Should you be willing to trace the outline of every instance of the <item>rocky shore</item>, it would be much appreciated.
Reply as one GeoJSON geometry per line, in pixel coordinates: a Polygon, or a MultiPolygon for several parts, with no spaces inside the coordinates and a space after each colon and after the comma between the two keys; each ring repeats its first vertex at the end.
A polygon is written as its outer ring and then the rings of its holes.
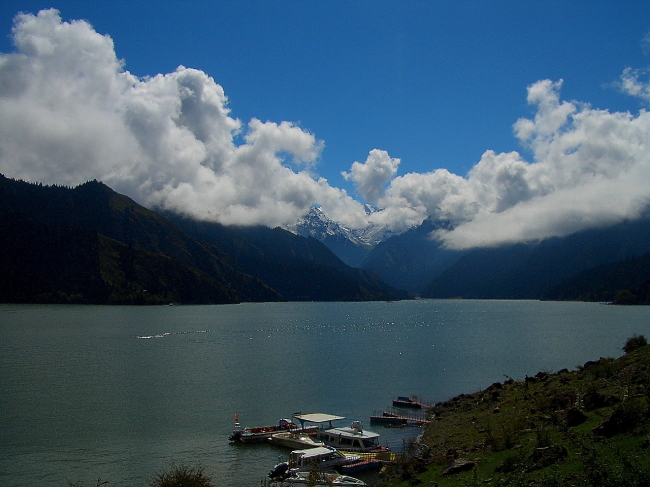
{"type": "Polygon", "coordinates": [[[573,370],[564,369],[557,372],[541,372],[520,382],[507,378],[473,394],[463,394],[437,405],[429,412],[432,420],[425,430],[420,444],[412,447],[402,463],[393,466],[383,474],[387,485],[439,487],[473,485],[498,486],[650,486],[650,347],[642,335],[629,338],[623,349],[624,353],[620,358],[604,358],[586,363],[573,370]]]}

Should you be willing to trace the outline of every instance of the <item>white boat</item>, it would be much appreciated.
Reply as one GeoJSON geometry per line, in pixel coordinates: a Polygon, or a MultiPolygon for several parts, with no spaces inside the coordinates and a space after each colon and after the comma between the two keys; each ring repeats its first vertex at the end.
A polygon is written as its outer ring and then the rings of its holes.
{"type": "Polygon", "coordinates": [[[319,431],[317,437],[327,445],[341,450],[355,452],[370,452],[389,451],[388,447],[379,444],[379,434],[369,431],[363,429],[361,421],[353,421],[350,427],[331,428],[325,430],[319,431]]]}
{"type": "Polygon", "coordinates": [[[360,456],[356,454],[343,453],[331,447],[318,447],[300,450],[295,450],[290,453],[288,461],[277,464],[269,474],[269,478],[285,478],[297,472],[311,471],[316,466],[320,471],[327,470],[332,470],[346,465],[353,464],[360,461],[360,456]]]}
{"type": "Polygon", "coordinates": [[[339,487],[365,487],[367,484],[361,480],[356,478],[335,473],[330,473],[324,472],[320,473],[302,472],[294,472],[288,477],[280,481],[280,485],[325,485],[339,487]]]}
{"type": "Polygon", "coordinates": [[[274,433],[269,439],[272,443],[292,449],[306,449],[326,446],[323,442],[314,440],[313,438],[306,433],[299,431],[290,431],[286,432],[274,433]]]}
{"type": "Polygon", "coordinates": [[[363,429],[361,421],[353,421],[350,427],[332,427],[332,421],[346,419],[343,417],[319,413],[307,414],[295,413],[294,418],[300,421],[302,430],[304,430],[306,422],[322,424],[328,423],[329,427],[325,428],[321,427],[317,429],[317,438],[326,444],[340,450],[354,452],[375,452],[390,451],[388,447],[379,445],[379,434],[369,431],[363,429]]]}

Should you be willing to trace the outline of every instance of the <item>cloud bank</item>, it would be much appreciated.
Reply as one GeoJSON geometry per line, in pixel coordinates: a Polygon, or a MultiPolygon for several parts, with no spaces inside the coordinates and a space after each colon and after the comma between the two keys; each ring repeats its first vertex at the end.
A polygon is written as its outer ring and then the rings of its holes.
{"type": "MultiPolygon", "coordinates": [[[[350,177],[363,189],[364,196],[374,198],[373,203],[387,210],[370,216],[378,220],[419,222],[426,218],[451,222],[454,229],[436,231],[433,236],[450,248],[492,247],[510,243],[538,241],[555,236],[565,236],[584,229],[607,226],[628,219],[638,218],[648,207],[650,195],[650,114],[642,109],[638,115],[594,109],[588,105],[560,100],[561,81],[542,80],[528,87],[528,103],[536,107],[535,119],[520,119],[513,126],[515,135],[524,146],[530,148],[534,157],[533,162],[526,162],[518,152],[498,153],[488,150],[465,178],[441,169],[425,174],[408,174],[386,181],[384,174],[396,172],[396,166],[386,161],[378,165],[376,155],[363,164],[354,163],[350,177]]],[[[621,77],[621,89],[642,99],[648,99],[649,85],[639,80],[638,73],[626,70],[621,77]]]]}
{"type": "MultiPolygon", "coordinates": [[[[650,194],[650,116],[644,109],[637,115],[593,109],[587,104],[560,100],[562,81],[541,80],[528,87],[528,102],[537,110],[533,119],[519,119],[513,126],[515,138],[534,155],[530,163],[517,152],[497,153],[488,149],[465,177],[440,169],[427,173],[397,174],[401,161],[382,150],[372,149],[365,162],[354,162],[343,177],[352,182],[361,197],[381,210],[367,215],[364,205],[314,172],[324,145],[316,136],[290,122],[241,121],[232,117],[224,89],[204,72],[180,66],[175,72],[141,79],[129,73],[116,55],[111,37],[99,34],[85,21],[63,22],[57,10],[15,16],[12,34],[16,52],[0,55],[0,172],[10,177],[52,184],[74,185],[96,178],[145,205],[169,209],[197,218],[229,224],[288,225],[317,205],[331,218],[353,229],[379,228],[398,233],[429,219],[449,222],[452,230],[442,230],[433,235],[451,249],[540,240],[638,217],[647,207],[650,194]]],[[[627,68],[618,82],[621,91],[650,103],[650,85],[643,79],[647,72],[627,68]]]]}
{"type": "Polygon", "coordinates": [[[246,124],[232,117],[223,88],[202,71],[181,67],[172,73],[141,79],[130,74],[116,57],[112,38],[98,34],[86,21],[62,22],[58,10],[43,10],[38,15],[20,14],[14,19],[13,36],[16,52],[0,56],[0,170],[8,176],[33,181],[71,185],[97,178],[146,205],[176,210],[191,216],[231,224],[262,224],[273,226],[296,220],[314,204],[320,204],[332,215],[349,215],[352,221],[365,218],[364,207],[341,190],[312,175],[311,170],[324,145],[310,133],[289,122],[264,122],[254,119],[246,124]]]}

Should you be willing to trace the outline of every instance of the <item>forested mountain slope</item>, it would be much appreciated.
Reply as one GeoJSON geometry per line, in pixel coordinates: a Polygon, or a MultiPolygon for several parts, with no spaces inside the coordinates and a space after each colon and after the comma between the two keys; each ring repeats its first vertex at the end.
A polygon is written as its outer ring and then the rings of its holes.
{"type": "Polygon", "coordinates": [[[624,222],[607,228],[587,230],[562,238],[554,238],[533,244],[516,244],[493,249],[476,249],[468,252],[431,282],[424,293],[425,297],[446,298],[458,297],[492,299],[540,299],[560,284],[578,274],[601,265],[640,256],[650,251],[650,221],[647,217],[639,220],[624,222]]]}
{"type": "Polygon", "coordinates": [[[196,303],[230,303],[244,301],[273,301],[293,299],[328,300],[392,299],[398,297],[382,282],[360,274],[343,264],[318,242],[303,239],[303,246],[312,246],[311,253],[327,253],[326,263],[303,270],[303,264],[309,261],[295,252],[279,256],[246,242],[247,236],[238,232],[240,245],[230,245],[226,249],[190,235],[162,216],[141,206],[99,182],[92,181],[74,188],[41,185],[12,180],[0,175],[0,221],[3,229],[0,239],[0,302],[152,303],[173,302],[196,303]],[[281,291],[265,282],[259,262],[268,262],[267,266],[275,269],[274,281],[281,291]],[[294,278],[301,272],[308,275],[310,283],[319,283],[311,288],[304,280],[294,278]],[[241,265],[248,262],[249,273],[241,265]],[[342,275],[346,285],[340,285],[342,275]],[[282,263],[273,261],[282,257],[282,263]]]}

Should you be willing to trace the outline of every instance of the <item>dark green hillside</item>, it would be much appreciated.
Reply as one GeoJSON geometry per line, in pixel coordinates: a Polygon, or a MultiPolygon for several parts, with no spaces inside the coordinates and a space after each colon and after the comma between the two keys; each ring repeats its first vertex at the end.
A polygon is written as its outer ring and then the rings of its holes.
{"type": "Polygon", "coordinates": [[[537,276],[522,274],[522,270],[530,253],[530,248],[525,245],[514,245],[496,249],[476,249],[465,254],[456,263],[433,280],[422,295],[426,297],[441,298],[498,299],[521,299],[537,297],[528,290],[537,276]],[[528,277],[527,281],[523,280],[524,276],[528,277]]]}
{"type": "Polygon", "coordinates": [[[615,301],[619,297],[628,304],[648,304],[648,294],[643,292],[642,287],[650,278],[650,253],[642,256],[599,266],[581,273],[562,283],[543,296],[543,299],[552,300],[575,300],[608,302],[615,301]]]}
{"type": "Polygon", "coordinates": [[[148,252],[108,238],[99,234],[100,268],[102,280],[110,291],[108,298],[108,304],[162,304],[167,303],[222,304],[238,302],[240,297],[233,288],[217,281],[198,269],[175,261],[164,255],[148,252]]]}
{"type": "Polygon", "coordinates": [[[51,303],[68,303],[157,304],[173,302],[194,303],[232,303],[238,301],[238,296],[233,289],[218,282],[197,269],[172,260],[168,257],[146,251],[108,238],[98,233],[75,227],[43,225],[23,218],[3,215],[0,220],[4,235],[0,240],[0,302],[51,303]]]}
{"type": "Polygon", "coordinates": [[[432,281],[423,295],[434,298],[453,298],[457,297],[495,299],[540,299],[560,284],[578,274],[601,265],[640,256],[650,251],[650,220],[647,216],[641,220],[625,222],[607,228],[587,230],[562,238],[554,238],[533,244],[520,244],[491,249],[478,249],[467,252],[455,263],[432,281]]]}
{"type": "Polygon", "coordinates": [[[217,247],[190,237],[168,221],[98,182],[90,182],[75,188],[70,188],[32,184],[0,177],[0,218],[4,224],[0,244],[5,251],[0,257],[0,267],[5,270],[0,277],[0,302],[158,303],[162,302],[209,303],[230,303],[244,301],[275,301],[283,299],[280,295],[258,279],[244,273],[217,247]]]}
{"type": "Polygon", "coordinates": [[[12,180],[2,177],[0,181],[0,208],[5,212],[12,210],[42,224],[56,227],[60,226],[77,227],[96,232],[123,243],[136,246],[146,251],[166,255],[185,264],[200,267],[207,265],[213,267],[212,272],[217,275],[231,265],[228,261],[228,256],[215,246],[210,247],[188,236],[175,226],[157,214],[139,205],[129,198],[115,192],[103,183],[91,181],[71,189],[57,186],[43,186],[12,180]]]}
{"type": "Polygon", "coordinates": [[[200,303],[229,303],[245,301],[315,300],[362,300],[395,299],[403,296],[383,283],[378,276],[346,266],[322,244],[278,229],[225,227],[214,224],[186,224],[195,233],[193,237],[164,217],[143,207],[99,182],[92,181],[74,188],[41,185],[12,180],[0,175],[0,222],[4,223],[0,239],[0,271],[0,302],[160,303],[165,302],[200,303]]]}
{"type": "Polygon", "coordinates": [[[267,283],[289,301],[311,300],[324,301],[349,301],[402,299],[407,297],[406,293],[391,288],[375,273],[352,268],[346,265],[331,252],[325,245],[314,239],[301,237],[279,228],[271,229],[262,226],[246,227],[223,226],[217,223],[201,222],[166,214],[168,218],[193,236],[216,245],[224,250],[245,272],[255,276],[267,283]]]}
{"type": "Polygon", "coordinates": [[[623,305],[650,305],[650,278],[636,287],[622,289],[616,293],[613,303],[623,305]]]}
{"type": "Polygon", "coordinates": [[[442,247],[440,242],[433,240],[429,235],[434,231],[441,228],[440,224],[434,225],[430,220],[425,220],[421,225],[402,234],[391,237],[385,241],[378,244],[368,255],[360,267],[377,273],[388,283],[398,288],[413,292],[422,293],[430,282],[445,270],[457,262],[464,252],[449,250],[442,247]]]}
{"type": "Polygon", "coordinates": [[[556,373],[543,372],[519,382],[509,379],[502,383],[495,383],[482,391],[456,397],[435,406],[430,415],[431,421],[424,433],[421,450],[386,472],[386,484],[405,486],[415,485],[444,487],[459,486],[595,487],[640,487],[650,485],[650,349],[644,337],[630,338],[624,347],[627,353],[618,359],[604,358],[584,364],[573,371],[563,370],[556,373]]]}
{"type": "Polygon", "coordinates": [[[27,219],[22,215],[3,213],[0,217],[0,226],[2,233],[0,240],[0,302],[81,302],[98,303],[105,302],[109,294],[109,288],[101,278],[100,263],[99,241],[97,233],[79,228],[63,226],[57,227],[39,224],[27,219]]]}

